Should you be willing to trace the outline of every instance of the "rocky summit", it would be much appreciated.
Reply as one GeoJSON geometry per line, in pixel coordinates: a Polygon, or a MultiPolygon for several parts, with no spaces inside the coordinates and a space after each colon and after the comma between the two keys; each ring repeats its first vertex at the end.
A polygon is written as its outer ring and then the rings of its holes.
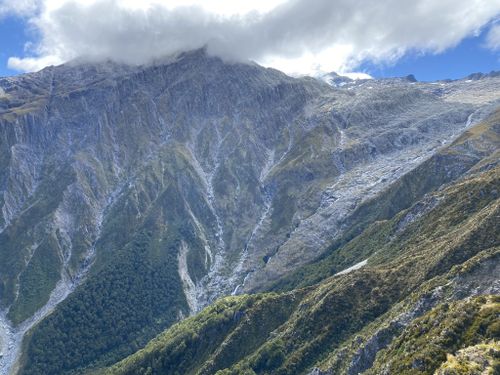
{"type": "Polygon", "coordinates": [[[405,78],[353,80],[333,74],[320,78],[296,78],[250,63],[226,62],[199,49],[143,66],[77,61],[0,81],[0,374],[361,374],[457,374],[499,370],[500,219],[500,75],[474,74],[462,80],[429,82],[405,78]]]}

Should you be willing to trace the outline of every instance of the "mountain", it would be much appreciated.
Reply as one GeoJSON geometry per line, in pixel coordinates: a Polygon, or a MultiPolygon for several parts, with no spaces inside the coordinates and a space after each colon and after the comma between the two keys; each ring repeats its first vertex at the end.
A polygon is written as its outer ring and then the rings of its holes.
{"type": "MultiPolygon", "coordinates": [[[[263,349],[274,351],[275,341],[267,339],[277,328],[305,333],[289,348],[276,347],[287,359],[296,358],[296,374],[308,370],[320,359],[305,350],[326,340],[325,349],[334,347],[375,320],[383,317],[437,277],[451,277],[451,265],[459,266],[499,244],[491,214],[498,203],[492,191],[465,211],[461,231],[476,233],[475,221],[486,232],[465,256],[454,258],[443,237],[460,223],[449,217],[441,232],[433,232],[441,216],[468,202],[462,187],[495,186],[497,179],[500,78],[494,75],[448,82],[423,83],[400,79],[354,81],[339,88],[309,77],[293,78],[255,64],[230,63],[197,49],[147,66],[75,62],[16,77],[0,78],[0,261],[0,374],[72,374],[99,371],[140,371],[111,366],[145,346],[157,334],[190,315],[195,315],[168,330],[146,346],[160,362],[171,362],[178,374],[239,366],[252,367],[251,356],[263,349]],[[337,338],[335,321],[322,334],[306,324],[299,311],[311,311],[328,290],[347,304],[341,312],[329,300],[323,314],[344,317],[350,305],[358,315],[337,338]],[[429,237],[442,242],[443,248],[429,264],[403,263],[403,259],[434,253],[428,245],[416,246],[429,237]],[[234,350],[215,359],[214,347],[231,336],[231,340],[248,340],[239,352],[234,350]],[[199,351],[194,362],[180,343],[188,333],[199,351]],[[387,238],[390,224],[407,211],[406,224],[387,238]],[[404,237],[414,221],[426,223],[427,232],[404,237]],[[197,314],[222,296],[271,291],[275,294],[255,294],[225,298],[197,314]],[[350,280],[360,283],[359,295],[351,294],[350,280]],[[369,296],[378,284],[381,300],[369,296]],[[352,266],[361,270],[332,276],[352,266]],[[455,202],[448,202],[445,194],[455,195],[455,202]],[[199,333],[210,329],[214,336],[199,333]]],[[[124,363],[142,363],[140,351],[124,363]]],[[[292,372],[282,362],[271,365],[292,372]]]]}

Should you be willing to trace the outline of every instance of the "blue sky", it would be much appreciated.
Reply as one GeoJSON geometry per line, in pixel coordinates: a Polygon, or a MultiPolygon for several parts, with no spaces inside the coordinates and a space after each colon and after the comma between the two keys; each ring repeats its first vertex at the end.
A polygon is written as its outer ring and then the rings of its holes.
{"type": "Polygon", "coordinates": [[[20,73],[7,68],[7,64],[8,58],[12,56],[19,56],[23,55],[24,45],[28,40],[28,36],[26,30],[26,25],[23,19],[14,16],[10,16],[0,20],[0,76],[6,76],[20,73]]]}
{"type": "Polygon", "coordinates": [[[50,63],[65,61],[78,56],[90,56],[99,51],[95,57],[133,63],[140,63],[172,53],[172,48],[191,49],[206,45],[216,54],[243,59],[251,59],[267,66],[271,66],[289,73],[310,74],[333,71],[342,72],[364,72],[376,77],[390,77],[414,74],[419,81],[460,78],[472,73],[500,70],[500,0],[443,0],[421,3],[414,0],[379,0],[373,3],[362,0],[255,0],[255,10],[264,11],[262,17],[244,18],[249,9],[248,0],[129,0],[125,1],[97,0],[0,0],[0,76],[16,75],[25,70],[37,70],[50,63]],[[215,14],[230,16],[236,14],[242,17],[240,22],[234,23],[231,17],[211,17],[215,14]],[[43,52],[40,56],[33,55],[33,48],[26,49],[26,45],[39,46],[43,52]],[[188,12],[181,9],[188,3],[199,8],[188,12]],[[9,65],[18,69],[8,69],[9,57],[19,57],[9,65]],[[394,56],[399,56],[402,50],[407,52],[394,62],[394,56]],[[311,4],[328,15],[319,14],[311,4]],[[396,3],[400,13],[393,12],[396,3]],[[447,15],[445,24],[442,18],[443,12],[447,15]]]}
{"type": "Polygon", "coordinates": [[[405,76],[413,73],[417,79],[421,81],[433,81],[441,79],[453,79],[462,78],[472,73],[479,72],[488,73],[493,70],[500,70],[500,55],[499,50],[495,52],[485,47],[485,30],[479,36],[466,38],[456,47],[448,49],[444,52],[439,54],[433,54],[411,53],[405,56],[392,65],[378,65],[371,63],[365,63],[360,66],[360,70],[368,73],[375,77],[384,77],[405,76]]]}

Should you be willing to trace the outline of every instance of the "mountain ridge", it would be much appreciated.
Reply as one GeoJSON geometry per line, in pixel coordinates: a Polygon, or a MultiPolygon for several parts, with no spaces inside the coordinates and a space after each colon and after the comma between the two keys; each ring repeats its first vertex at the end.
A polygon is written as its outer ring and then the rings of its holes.
{"type": "MultiPolygon", "coordinates": [[[[2,214],[0,221],[0,255],[9,262],[0,265],[0,320],[16,335],[2,341],[4,356],[0,360],[2,375],[17,361],[20,352],[11,357],[10,342],[18,349],[25,332],[20,327],[37,315],[25,341],[23,354],[43,336],[62,345],[57,348],[72,354],[73,359],[59,362],[59,374],[113,363],[137,349],[179,319],[193,313],[225,294],[264,291],[331,253],[332,249],[360,234],[375,221],[391,217],[447,182],[453,182],[480,160],[486,160],[484,155],[497,147],[496,130],[464,133],[492,114],[499,104],[498,77],[430,84],[393,80],[374,80],[343,88],[331,87],[312,78],[291,78],[278,71],[245,64],[229,64],[196,50],[162,65],[134,68],[114,64],[61,66],[18,77],[0,79],[0,182],[2,214]],[[80,347],[89,348],[96,343],[82,332],[82,326],[103,338],[98,350],[91,349],[82,356],[80,347]],[[434,165],[436,179],[418,185],[414,177],[422,178],[430,166],[434,165]],[[119,325],[112,316],[118,311],[127,311],[119,325]],[[453,152],[439,153],[455,141],[453,152]],[[139,305],[149,306],[151,313],[140,312],[139,305]],[[407,187],[416,191],[402,200],[407,187]],[[106,331],[106,326],[118,327],[116,332],[106,331]],[[124,342],[112,337],[128,337],[124,342]]],[[[354,259],[345,268],[365,259],[354,259]]],[[[37,359],[40,366],[48,359],[37,359]]]]}

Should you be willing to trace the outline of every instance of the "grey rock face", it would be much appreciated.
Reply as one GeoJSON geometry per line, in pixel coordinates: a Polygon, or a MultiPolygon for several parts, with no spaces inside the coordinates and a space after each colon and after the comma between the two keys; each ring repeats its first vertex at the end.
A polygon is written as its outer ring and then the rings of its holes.
{"type": "MultiPolygon", "coordinates": [[[[0,79],[0,258],[8,260],[0,263],[0,320],[21,336],[49,313],[91,273],[114,260],[115,253],[143,229],[155,233],[175,231],[179,275],[190,310],[179,314],[193,313],[221,295],[255,290],[320,256],[330,244],[346,231],[346,223],[357,207],[378,194],[454,140],[463,130],[475,123],[500,100],[500,77],[494,76],[474,80],[432,84],[395,80],[345,81],[343,87],[333,87],[310,78],[294,79],[274,70],[250,64],[230,64],[197,50],[153,66],[129,67],[111,63],[93,65],[69,64],[18,77],[0,79]],[[46,287],[33,290],[33,283],[43,283],[46,287]]],[[[3,375],[16,359],[0,360],[3,375]]]]}

